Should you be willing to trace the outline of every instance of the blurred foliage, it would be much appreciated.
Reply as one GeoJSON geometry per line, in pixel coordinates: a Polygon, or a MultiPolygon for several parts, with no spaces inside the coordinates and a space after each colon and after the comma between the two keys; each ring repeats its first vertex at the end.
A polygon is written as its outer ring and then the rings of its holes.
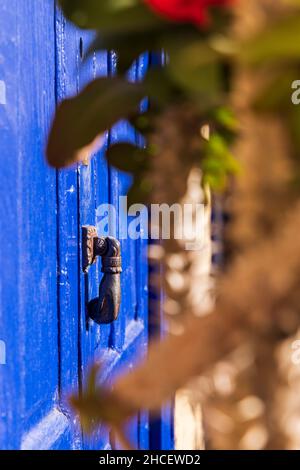
{"type": "MultiPolygon", "coordinates": [[[[58,108],[49,140],[47,154],[49,163],[58,169],[86,157],[87,152],[91,154],[96,147],[95,139],[120,119],[125,118],[138,126],[138,131],[146,138],[145,145],[149,144],[150,129],[155,132],[155,117],[175,103],[192,103],[199,111],[199,122],[206,120],[214,126],[218,124],[218,116],[212,116],[215,109],[225,109],[229,101],[228,84],[236,62],[257,67],[263,65],[268,75],[265,85],[252,100],[255,107],[264,113],[280,108],[290,123],[291,132],[296,144],[300,146],[299,134],[296,125],[299,110],[291,104],[291,82],[298,70],[299,53],[300,14],[285,15],[273,22],[272,26],[264,29],[250,40],[237,42],[228,31],[232,16],[216,8],[210,27],[201,29],[194,25],[169,21],[154,14],[142,0],[59,0],[60,4],[66,17],[80,27],[98,30],[87,56],[99,50],[115,50],[118,55],[118,75],[123,75],[143,52],[167,50],[168,56],[164,68],[150,70],[142,83],[128,83],[126,79],[109,78],[95,81],[76,97],[65,101],[58,108]],[[152,114],[147,114],[147,126],[142,129],[140,125],[138,104],[144,95],[150,98],[152,114]]],[[[233,141],[222,136],[216,145],[215,140],[199,150],[199,162],[203,162],[204,179],[214,189],[224,188],[229,175],[235,172],[237,167],[228,147],[233,141]],[[223,144],[223,150],[214,148],[223,144]],[[207,151],[209,155],[200,154],[207,151]]],[[[144,199],[151,185],[142,182],[145,172],[135,160],[136,155],[143,154],[146,159],[147,151],[138,153],[133,147],[119,147],[117,161],[115,150],[108,162],[120,168],[124,167],[134,175],[133,192],[136,198],[144,199]],[[121,162],[122,158],[132,160],[127,163],[121,162]]]]}
{"type": "MultiPolygon", "coordinates": [[[[143,136],[147,150],[137,150],[132,146],[121,144],[108,151],[108,162],[120,169],[131,172],[134,176],[133,185],[129,193],[131,201],[146,200],[151,190],[150,180],[147,174],[154,148],[151,142],[154,133],[158,131],[156,123],[157,117],[174,104],[192,103],[199,114],[199,137],[201,123],[206,120],[210,120],[214,109],[226,106],[226,68],[228,64],[228,53],[220,53],[213,45],[212,39],[216,31],[225,33],[229,17],[228,13],[214,9],[213,20],[210,28],[201,29],[195,25],[170,21],[157,17],[142,0],[87,0],[60,0],[60,4],[66,17],[80,27],[98,30],[96,37],[87,53],[86,57],[100,50],[115,50],[118,56],[117,77],[96,80],[75,97],[65,100],[58,108],[49,138],[47,150],[48,161],[53,167],[60,168],[81,160],[86,160],[87,154],[95,152],[100,142],[96,142],[102,133],[120,119],[128,119],[143,136]],[[168,54],[165,66],[151,68],[142,82],[129,83],[126,78],[126,73],[139,56],[147,51],[158,53],[165,49],[168,54]],[[151,109],[140,118],[138,104],[144,96],[150,97],[151,109]]],[[[228,161],[229,152],[219,152],[217,159],[203,154],[203,146],[199,143],[198,166],[204,160],[203,170],[207,175],[206,179],[216,190],[222,187],[235,166],[228,161]]],[[[190,142],[186,142],[187,149],[190,142]]]]}

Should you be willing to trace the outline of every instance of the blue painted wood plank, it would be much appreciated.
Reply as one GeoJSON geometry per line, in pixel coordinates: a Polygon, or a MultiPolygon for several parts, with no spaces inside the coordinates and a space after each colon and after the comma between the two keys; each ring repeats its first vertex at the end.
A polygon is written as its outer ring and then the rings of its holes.
{"type": "MultiPolygon", "coordinates": [[[[107,228],[107,232],[102,230],[101,219],[101,214],[100,205],[109,203],[109,192],[110,194],[109,185],[110,184],[109,177],[109,172],[107,162],[105,157],[105,153],[108,143],[108,133],[107,131],[103,137],[103,146],[94,158],[95,162],[95,181],[94,179],[95,188],[96,225],[100,236],[108,236],[108,226],[107,228]]],[[[95,71],[95,76],[106,76],[108,73],[108,52],[99,52],[94,55],[95,71]]],[[[111,325],[102,325],[98,330],[97,347],[104,349],[109,348],[111,331],[111,325]]],[[[100,263],[97,263],[96,268],[96,282],[97,290],[103,275],[101,271],[100,263]]]]}
{"type": "MultiPolygon", "coordinates": [[[[112,324],[112,330],[110,340],[111,347],[115,348],[121,353],[124,342],[126,315],[128,313],[127,309],[126,298],[122,295],[121,299],[120,314],[118,320],[112,324]]],[[[123,212],[119,213],[118,197],[124,192],[123,182],[120,178],[119,172],[115,168],[111,167],[109,168],[110,188],[110,193],[109,202],[115,207],[117,221],[119,221],[119,217],[124,217],[123,212]]],[[[112,145],[120,140],[128,138],[127,131],[127,126],[125,122],[120,122],[111,129],[109,136],[109,145],[112,145]]],[[[123,271],[121,277],[121,294],[126,288],[124,282],[127,276],[127,270],[128,264],[126,261],[126,253],[125,249],[126,245],[121,240],[122,262],[122,267],[123,271]]],[[[110,52],[108,58],[108,74],[113,76],[116,72],[117,64],[117,57],[114,52],[110,52]]],[[[119,225],[117,222],[114,228],[113,226],[111,236],[119,237],[119,225]]]]}
{"type": "Polygon", "coordinates": [[[15,233],[20,195],[20,191],[16,183],[19,179],[17,126],[18,94],[16,93],[15,72],[17,67],[18,45],[15,41],[17,36],[15,13],[16,1],[9,2],[7,1],[1,4],[0,27],[0,77],[2,84],[2,98],[0,108],[0,141],[1,157],[0,164],[2,184],[0,186],[1,195],[0,214],[0,259],[3,267],[3,271],[0,280],[0,339],[4,342],[6,351],[0,366],[0,448],[5,449],[15,448],[20,440],[20,428],[17,418],[21,410],[17,391],[20,387],[20,375],[15,369],[15,360],[19,366],[19,348],[16,342],[15,332],[19,330],[18,317],[18,310],[17,287],[19,280],[19,271],[18,260],[20,256],[20,251],[15,238],[5,236],[7,227],[10,233],[15,233]],[[14,253],[14,257],[7,256],[7,253],[14,253]],[[17,414],[12,413],[14,405],[17,414]]]}
{"type": "MultiPolygon", "coordinates": [[[[108,170],[104,158],[106,136],[100,150],[90,157],[90,161],[79,166],[79,214],[80,226],[87,225],[92,225],[97,226],[97,217],[99,204],[108,203],[108,170]]],[[[90,300],[98,296],[98,290],[100,281],[102,277],[100,260],[97,260],[97,264],[90,267],[88,274],[84,275],[80,265],[81,301],[81,341],[82,359],[81,363],[82,373],[82,380],[86,380],[88,369],[94,359],[94,352],[99,346],[101,342],[107,347],[109,343],[110,325],[101,327],[88,318],[87,305],[90,300]]],[[[79,85],[80,89],[97,76],[105,76],[107,73],[107,53],[102,54],[101,53],[91,56],[81,67],[79,73],[79,85]]],[[[80,39],[82,55],[87,50],[92,39],[92,35],[88,32],[83,34],[81,31],[80,39]]],[[[84,436],[84,447],[87,449],[95,449],[99,448],[99,443],[98,432],[92,439],[84,436]]],[[[108,442],[110,436],[106,435],[106,441],[108,442]]],[[[99,235],[103,235],[99,231],[99,235]]]]}
{"type": "MultiPolygon", "coordinates": [[[[59,317],[59,345],[60,387],[60,405],[64,411],[70,418],[69,441],[64,443],[64,447],[74,448],[74,442],[81,441],[81,432],[79,426],[73,426],[73,421],[67,401],[70,390],[77,391],[81,380],[80,369],[81,361],[79,343],[80,345],[80,316],[79,307],[80,303],[79,290],[79,236],[78,195],[78,171],[76,166],[70,169],[58,172],[57,179],[58,212],[57,216],[58,224],[57,236],[58,244],[57,250],[58,262],[58,295],[59,317]]],[[[55,26],[56,36],[56,86],[57,100],[60,101],[67,96],[75,94],[78,89],[78,81],[79,45],[76,40],[76,31],[74,27],[65,21],[59,9],[57,9],[55,26]]]]}
{"type": "MultiPolygon", "coordinates": [[[[81,298],[80,304],[81,322],[81,376],[84,381],[88,363],[91,359],[98,340],[99,332],[99,326],[95,324],[92,320],[89,321],[87,313],[87,302],[98,295],[96,277],[96,269],[99,266],[92,266],[87,275],[84,275],[82,271],[82,261],[80,260],[79,270],[81,298]]],[[[78,165],[79,179],[78,197],[79,221],[80,228],[84,225],[96,225],[96,208],[95,191],[97,175],[96,170],[95,158],[93,156],[90,160],[78,165]]],[[[88,48],[91,40],[91,33],[83,32],[78,31],[77,38],[82,57],[79,58],[79,69],[78,82],[79,90],[83,89],[94,77],[94,61],[92,56],[83,63],[82,58],[85,52],[88,48]]],[[[81,234],[79,239],[80,253],[81,251],[81,234]]]]}
{"type": "Polygon", "coordinates": [[[7,348],[7,364],[0,369],[1,391],[0,448],[19,448],[23,435],[38,423],[56,402],[58,390],[58,348],[56,268],[56,175],[46,165],[44,157],[44,145],[55,103],[54,73],[55,69],[54,36],[54,6],[51,0],[8,1],[2,0],[0,8],[0,80],[5,83],[5,96],[3,90],[0,107],[1,195],[1,221],[6,224],[1,227],[1,260],[3,268],[1,283],[1,305],[0,340],[3,335],[7,348]]]}
{"type": "MultiPolygon", "coordinates": [[[[139,238],[136,242],[136,281],[137,299],[136,320],[142,320],[144,324],[144,339],[142,347],[142,354],[146,354],[148,346],[149,336],[148,325],[149,321],[148,316],[149,311],[148,296],[149,291],[148,286],[149,279],[148,276],[148,239],[139,238]]],[[[139,448],[144,449],[149,449],[149,412],[141,411],[138,418],[139,420],[139,448]]],[[[145,76],[149,67],[149,54],[147,52],[141,56],[137,62],[137,67],[136,80],[142,80],[145,76]]],[[[136,135],[136,143],[142,147],[144,146],[144,142],[140,135],[136,135]]],[[[141,110],[142,112],[146,110],[148,106],[148,100],[144,99],[141,105],[141,110]]],[[[144,226],[142,230],[147,229],[144,226]]]]}

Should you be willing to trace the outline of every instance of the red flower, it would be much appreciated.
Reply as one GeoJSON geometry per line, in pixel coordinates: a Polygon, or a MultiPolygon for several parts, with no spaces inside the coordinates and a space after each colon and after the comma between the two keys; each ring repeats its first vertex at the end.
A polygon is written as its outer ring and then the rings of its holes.
{"type": "Polygon", "coordinates": [[[199,25],[203,25],[207,24],[208,18],[208,14],[207,9],[211,6],[226,6],[233,0],[144,0],[153,10],[168,19],[180,22],[191,22],[199,25]]]}

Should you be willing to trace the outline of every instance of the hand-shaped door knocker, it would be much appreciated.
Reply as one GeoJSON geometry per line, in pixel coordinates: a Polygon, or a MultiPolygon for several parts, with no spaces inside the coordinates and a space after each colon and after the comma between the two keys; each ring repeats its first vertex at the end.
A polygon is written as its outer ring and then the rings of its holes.
{"type": "Polygon", "coordinates": [[[90,265],[94,263],[99,255],[102,260],[102,271],[104,274],[99,287],[99,296],[88,303],[88,314],[97,324],[106,324],[111,323],[117,319],[119,313],[121,296],[120,291],[120,273],[122,272],[120,250],[120,242],[116,239],[112,237],[98,237],[96,228],[92,226],[84,226],[82,229],[82,243],[83,265],[83,271],[86,273],[90,265]]]}

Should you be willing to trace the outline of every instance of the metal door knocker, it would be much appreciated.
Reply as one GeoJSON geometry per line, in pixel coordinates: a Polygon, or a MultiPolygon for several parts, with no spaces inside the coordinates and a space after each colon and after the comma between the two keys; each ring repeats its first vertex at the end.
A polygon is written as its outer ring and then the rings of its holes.
{"type": "Polygon", "coordinates": [[[83,266],[83,271],[87,273],[89,266],[95,263],[97,257],[100,256],[102,261],[102,271],[104,274],[99,287],[99,296],[88,303],[88,315],[98,324],[107,324],[111,323],[117,319],[119,314],[121,294],[120,293],[120,273],[122,272],[120,251],[120,243],[116,238],[110,237],[98,237],[95,226],[84,226],[82,229],[82,244],[83,266]]]}

